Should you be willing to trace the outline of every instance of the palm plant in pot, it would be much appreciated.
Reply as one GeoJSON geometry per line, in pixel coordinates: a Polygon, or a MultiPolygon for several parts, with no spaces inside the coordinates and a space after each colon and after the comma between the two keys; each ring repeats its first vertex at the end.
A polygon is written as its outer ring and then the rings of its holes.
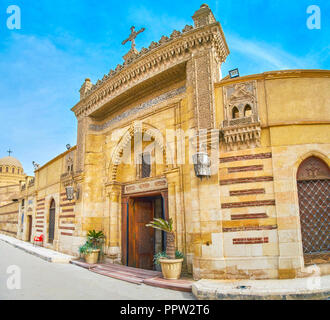
{"type": "Polygon", "coordinates": [[[104,233],[101,231],[97,232],[94,230],[90,231],[89,231],[87,235],[87,239],[86,243],[79,248],[79,252],[84,256],[86,262],[90,264],[96,264],[98,261],[101,254],[102,256],[102,250],[105,237],[104,233]]]}
{"type": "Polygon", "coordinates": [[[156,263],[160,263],[162,271],[164,278],[170,280],[179,279],[182,271],[183,255],[175,249],[175,234],[173,228],[173,219],[166,220],[159,218],[153,218],[155,219],[145,226],[151,227],[165,232],[167,237],[166,240],[166,253],[158,253],[155,257],[156,263]]]}

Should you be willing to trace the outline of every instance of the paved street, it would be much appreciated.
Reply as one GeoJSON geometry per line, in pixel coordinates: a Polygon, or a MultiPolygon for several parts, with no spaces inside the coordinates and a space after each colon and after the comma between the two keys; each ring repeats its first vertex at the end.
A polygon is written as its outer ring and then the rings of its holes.
{"type": "Polygon", "coordinates": [[[124,300],[136,299],[141,300],[147,299],[160,300],[171,300],[192,299],[194,298],[192,294],[163,289],[144,285],[137,285],[106,277],[93,273],[85,269],[69,264],[56,264],[47,262],[39,258],[29,254],[6,243],[0,240],[0,300],[29,299],[61,300],[72,299],[76,300],[87,299],[111,300],[109,299],[124,300]],[[21,268],[21,289],[17,290],[9,290],[7,287],[7,281],[11,274],[7,274],[7,267],[15,265],[21,268]]]}

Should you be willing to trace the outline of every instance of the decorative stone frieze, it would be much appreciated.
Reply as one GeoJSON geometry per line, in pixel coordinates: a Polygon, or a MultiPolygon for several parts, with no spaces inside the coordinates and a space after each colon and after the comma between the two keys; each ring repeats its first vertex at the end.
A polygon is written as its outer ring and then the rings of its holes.
{"type": "Polygon", "coordinates": [[[185,86],[172,90],[161,95],[155,98],[149,100],[139,105],[119,114],[119,115],[115,117],[101,125],[93,124],[89,125],[89,129],[95,131],[101,131],[117,123],[122,120],[135,115],[156,105],[162,102],[170,99],[185,92],[186,90],[185,86]]]}
{"type": "Polygon", "coordinates": [[[258,147],[260,146],[261,129],[258,111],[256,85],[256,81],[250,81],[236,84],[224,87],[223,93],[224,101],[224,116],[225,120],[223,122],[222,129],[227,150],[237,150],[258,147]]]}
{"type": "Polygon", "coordinates": [[[168,187],[167,180],[166,178],[158,178],[160,179],[147,180],[143,182],[126,185],[124,187],[124,194],[131,194],[145,192],[151,191],[164,189],[168,187]]]}
{"type": "Polygon", "coordinates": [[[171,35],[169,39],[162,37],[160,42],[151,44],[149,49],[142,49],[133,59],[129,59],[124,65],[118,65],[114,71],[110,70],[109,74],[105,76],[87,91],[87,87],[91,87],[89,83],[82,88],[82,99],[72,109],[75,113],[77,117],[87,116],[123,92],[152,77],[181,63],[190,60],[194,52],[199,52],[203,47],[208,48],[213,47],[217,62],[224,62],[229,53],[229,50],[224,37],[220,23],[216,22],[199,28],[185,27],[184,32],[174,31],[171,35]]]}

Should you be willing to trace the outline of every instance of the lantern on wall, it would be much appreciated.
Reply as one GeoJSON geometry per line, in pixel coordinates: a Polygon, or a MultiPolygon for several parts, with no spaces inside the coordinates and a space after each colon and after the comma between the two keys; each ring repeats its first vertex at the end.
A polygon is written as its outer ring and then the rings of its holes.
{"type": "Polygon", "coordinates": [[[193,155],[193,160],[195,172],[195,175],[199,178],[207,177],[208,179],[211,175],[211,162],[209,157],[207,153],[203,152],[200,152],[193,155]]]}

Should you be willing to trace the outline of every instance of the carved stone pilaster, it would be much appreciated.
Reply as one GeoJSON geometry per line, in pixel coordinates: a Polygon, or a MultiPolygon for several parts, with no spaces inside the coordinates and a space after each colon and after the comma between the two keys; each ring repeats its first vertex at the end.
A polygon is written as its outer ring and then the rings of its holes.
{"type": "Polygon", "coordinates": [[[187,63],[187,85],[193,89],[193,103],[197,129],[210,129],[215,127],[215,113],[214,92],[213,87],[215,80],[213,75],[216,73],[214,68],[220,68],[220,64],[215,64],[212,50],[211,48],[192,56],[194,57],[187,63]]]}

